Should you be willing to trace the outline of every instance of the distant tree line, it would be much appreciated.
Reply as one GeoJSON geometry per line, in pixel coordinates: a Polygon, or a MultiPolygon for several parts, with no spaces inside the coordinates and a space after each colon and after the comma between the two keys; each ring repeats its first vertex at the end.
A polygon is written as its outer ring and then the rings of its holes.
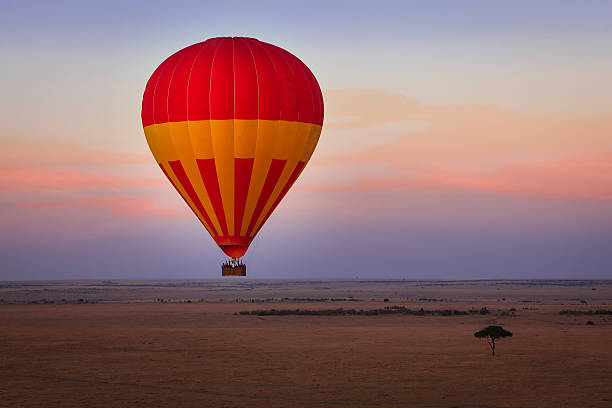
{"type": "Polygon", "coordinates": [[[349,298],[293,298],[285,297],[283,298],[246,298],[248,299],[241,298],[233,299],[233,302],[240,303],[259,303],[286,302],[359,302],[363,299],[349,298]]]}
{"type": "Polygon", "coordinates": [[[301,309],[283,309],[279,310],[275,309],[264,310],[242,311],[238,313],[241,315],[269,316],[300,315],[325,316],[335,316],[358,315],[370,316],[383,315],[392,315],[396,314],[405,315],[424,316],[428,315],[433,316],[452,316],[476,314],[484,315],[490,312],[484,307],[480,309],[472,309],[468,311],[464,311],[452,309],[430,310],[426,310],[422,308],[418,309],[410,309],[403,306],[391,306],[380,309],[361,310],[337,308],[339,309],[323,309],[319,310],[301,309]]]}
{"type": "Polygon", "coordinates": [[[563,310],[558,313],[561,315],[571,315],[575,316],[590,315],[612,315],[612,310],[607,310],[601,309],[599,310],[590,310],[586,311],[578,310],[563,310]]]}

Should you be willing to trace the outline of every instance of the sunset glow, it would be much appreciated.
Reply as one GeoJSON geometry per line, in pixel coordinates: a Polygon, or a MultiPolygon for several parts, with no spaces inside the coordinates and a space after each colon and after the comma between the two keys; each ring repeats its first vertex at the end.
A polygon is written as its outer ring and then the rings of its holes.
{"type": "Polygon", "coordinates": [[[612,4],[605,2],[518,2],[506,11],[485,1],[424,3],[391,2],[380,9],[358,1],[348,12],[336,2],[320,2],[315,8],[270,2],[265,12],[246,1],[237,15],[219,6],[189,3],[189,13],[158,3],[154,18],[135,3],[115,3],[122,13],[110,13],[105,6],[67,2],[60,5],[9,5],[0,18],[0,31],[11,40],[0,45],[6,58],[0,69],[3,100],[0,136],[0,249],[3,279],[216,277],[224,256],[164,176],[149,151],[140,122],[141,101],[147,80],[162,60],[185,46],[219,35],[246,36],[277,44],[295,54],[312,70],[323,90],[325,117],[318,147],[300,178],[255,239],[246,257],[253,278],[351,277],[414,278],[612,277],[612,56],[611,39],[612,4]],[[411,266],[404,273],[383,270],[398,257],[411,266]],[[289,271],[280,268],[278,260],[291,260],[297,266],[289,271]]]}

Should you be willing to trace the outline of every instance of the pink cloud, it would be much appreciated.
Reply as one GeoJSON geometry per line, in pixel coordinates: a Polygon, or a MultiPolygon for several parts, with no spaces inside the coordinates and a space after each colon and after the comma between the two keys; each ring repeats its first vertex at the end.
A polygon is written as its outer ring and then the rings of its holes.
{"type": "Polygon", "coordinates": [[[446,171],[432,172],[424,176],[434,183],[448,187],[537,196],[592,199],[612,200],[612,151],[601,154],[543,162],[534,162],[518,165],[504,167],[490,171],[458,171],[452,172],[446,171]]]}
{"type": "Polygon", "coordinates": [[[359,192],[458,189],[484,191],[521,195],[605,200],[612,200],[612,150],[606,152],[555,160],[509,165],[493,169],[477,170],[466,170],[456,169],[452,170],[434,169],[425,170],[415,173],[399,173],[386,177],[364,178],[354,184],[340,185],[309,185],[297,187],[303,190],[315,192],[359,192]]]}
{"type": "Polygon", "coordinates": [[[117,198],[92,197],[75,200],[65,201],[31,202],[19,203],[18,207],[25,208],[41,208],[64,207],[101,207],[111,209],[111,214],[121,216],[152,216],[175,217],[180,217],[191,216],[187,211],[181,211],[171,208],[160,208],[156,206],[151,198],[117,198]]]}
{"type": "Polygon", "coordinates": [[[97,174],[79,171],[54,169],[33,167],[0,167],[0,191],[15,190],[54,190],[77,189],[96,189],[130,187],[139,186],[159,186],[167,183],[161,175],[159,178],[148,179],[140,178],[125,178],[102,174],[97,174]]]}
{"type": "MultiPolygon", "coordinates": [[[[88,149],[76,143],[50,140],[3,139],[3,148],[0,152],[0,193],[5,193],[6,199],[18,204],[16,208],[26,209],[32,208],[87,207],[102,209],[116,216],[143,216],[176,217],[190,216],[189,212],[171,208],[159,208],[151,197],[87,197],[74,199],[75,192],[79,197],[84,192],[93,190],[112,191],[119,189],[129,193],[131,188],[146,187],[166,187],[168,194],[176,194],[160,171],[158,177],[147,178],[130,176],[123,167],[119,177],[108,172],[118,170],[117,166],[129,164],[147,164],[154,168],[154,160],[148,152],[144,154],[124,153],[100,149],[88,149]]],[[[31,215],[21,214],[27,218],[31,215]]]]}
{"type": "Polygon", "coordinates": [[[142,164],[153,163],[153,159],[149,152],[141,153],[125,153],[102,149],[89,149],[75,142],[56,140],[13,138],[2,138],[2,148],[0,152],[0,163],[4,166],[10,167],[33,166],[37,167],[58,166],[62,167],[80,165],[93,165],[91,166],[130,164],[142,164]]]}

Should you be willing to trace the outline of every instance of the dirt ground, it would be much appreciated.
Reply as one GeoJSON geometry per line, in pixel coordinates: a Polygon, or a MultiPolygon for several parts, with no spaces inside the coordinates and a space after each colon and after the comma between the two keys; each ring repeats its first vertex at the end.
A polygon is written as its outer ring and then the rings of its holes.
{"type": "Polygon", "coordinates": [[[559,315],[560,310],[612,310],[612,281],[493,281],[461,282],[365,281],[253,281],[235,279],[226,281],[131,282],[0,282],[0,407],[446,407],[612,407],[612,315],[559,315]],[[257,316],[236,314],[242,311],[261,309],[380,309],[394,305],[427,310],[453,309],[465,311],[485,307],[491,313],[449,316],[380,315],[376,316],[257,316]],[[495,358],[484,340],[475,338],[472,333],[490,324],[502,325],[515,335],[499,341],[495,358]]]}

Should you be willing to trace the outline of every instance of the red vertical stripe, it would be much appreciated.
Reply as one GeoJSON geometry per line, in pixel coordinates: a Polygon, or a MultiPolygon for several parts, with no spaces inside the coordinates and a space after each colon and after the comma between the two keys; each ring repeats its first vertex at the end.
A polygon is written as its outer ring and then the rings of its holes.
{"type": "Polygon", "coordinates": [[[276,69],[276,73],[281,84],[281,98],[280,102],[281,108],[280,120],[293,121],[298,120],[298,112],[295,75],[292,70],[284,55],[279,52],[277,47],[271,45],[266,43],[261,43],[273,62],[276,69]]]}
{"type": "Polygon", "coordinates": [[[210,119],[222,120],[234,118],[234,52],[233,39],[229,38],[220,39],[219,45],[215,52],[212,64],[212,70],[210,78],[210,119]]]}
{"type": "Polygon", "coordinates": [[[167,109],[168,111],[167,117],[169,122],[177,122],[187,120],[187,93],[189,74],[194,63],[195,59],[202,47],[202,42],[189,47],[181,51],[182,55],[181,59],[177,61],[176,65],[169,84],[167,109]]]}
{"type": "Polygon", "coordinates": [[[299,59],[288,52],[278,47],[275,47],[280,54],[284,55],[285,59],[290,66],[293,72],[296,88],[296,93],[298,116],[298,120],[304,122],[311,123],[313,122],[315,107],[315,99],[311,81],[310,80],[305,71],[307,69],[303,63],[299,59]]]}
{"type": "Polygon", "coordinates": [[[212,205],[224,235],[228,235],[228,230],[223,205],[214,158],[209,159],[197,159],[196,161],[203,181],[207,192],[211,200],[212,205]]]}
{"type": "Polygon", "coordinates": [[[178,161],[170,161],[168,162],[171,168],[184,189],[196,207],[210,227],[214,234],[214,235],[218,235],[218,233],[213,225],[211,220],[205,210],[185,172],[181,162],[177,160],[178,161]]]}
{"type": "Polygon", "coordinates": [[[168,94],[170,82],[178,61],[180,61],[184,54],[184,50],[181,50],[168,58],[168,62],[163,70],[160,74],[157,85],[154,91],[153,100],[153,115],[154,123],[163,123],[168,122],[168,94]]]}
{"type": "Polygon", "coordinates": [[[254,60],[250,50],[244,40],[239,38],[234,40],[234,72],[235,94],[235,117],[242,119],[258,119],[258,90],[257,75],[254,64],[254,60]]]}
{"type": "Polygon", "coordinates": [[[217,47],[221,39],[210,39],[203,43],[194,61],[194,63],[190,71],[188,82],[187,101],[188,120],[194,121],[210,119],[209,97],[210,91],[210,82],[212,62],[217,47]]]}
{"type": "Polygon", "coordinates": [[[276,185],[286,163],[286,160],[271,159],[272,161],[269,169],[260,195],[246,233],[247,236],[251,236],[251,232],[261,213],[276,185]]]}
{"type": "Polygon", "coordinates": [[[313,92],[315,96],[314,102],[315,106],[313,121],[312,123],[322,125],[324,116],[324,103],[322,93],[320,88],[314,76],[307,66],[305,66],[306,71],[310,78],[312,86],[313,92]]]}
{"type": "Polygon", "coordinates": [[[268,212],[265,216],[254,235],[256,235],[263,226],[269,217],[273,212],[295,182],[307,163],[300,161],[290,176],[286,184],[283,188],[272,206],[268,212]]]}
{"type": "Polygon", "coordinates": [[[235,208],[234,207],[235,221],[234,223],[235,227],[234,235],[239,236],[242,225],[251,178],[254,160],[253,158],[234,158],[235,168],[234,174],[235,174],[234,196],[235,208]]]}
{"type": "Polygon", "coordinates": [[[258,118],[268,120],[279,120],[281,109],[281,84],[274,65],[269,55],[266,51],[261,42],[254,39],[244,39],[250,50],[253,56],[255,69],[257,74],[258,98],[258,118]]]}
{"type": "Polygon", "coordinates": [[[154,113],[154,93],[160,76],[167,64],[169,59],[166,59],[163,63],[159,65],[152,75],[147,83],[143,97],[141,115],[143,126],[147,126],[154,123],[153,115],[154,113]]]}
{"type": "MultiPolygon", "coordinates": [[[[313,115],[312,120],[308,122],[311,123],[322,125],[323,121],[323,114],[324,107],[322,93],[315,77],[311,70],[295,56],[292,56],[300,65],[307,78],[309,82],[308,87],[312,95],[312,99],[313,115]]],[[[300,120],[307,122],[305,118],[300,120]]],[[[286,50],[285,52],[289,54],[286,50]]]]}

